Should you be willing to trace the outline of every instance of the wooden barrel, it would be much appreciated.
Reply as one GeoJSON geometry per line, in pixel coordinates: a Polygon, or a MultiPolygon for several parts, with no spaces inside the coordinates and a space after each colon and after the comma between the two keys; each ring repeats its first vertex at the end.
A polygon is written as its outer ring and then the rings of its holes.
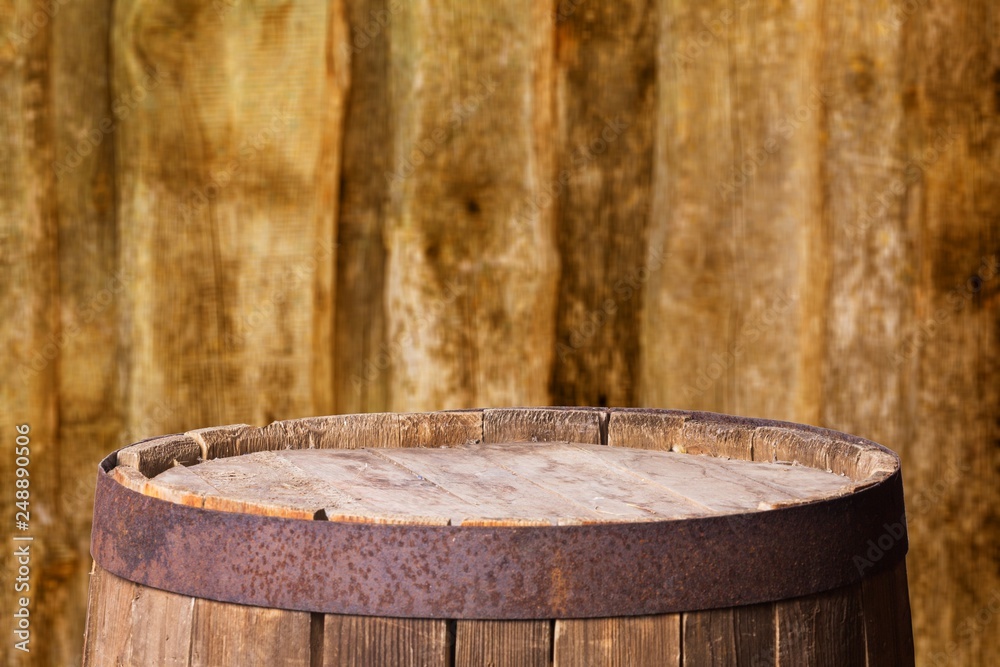
{"type": "Polygon", "coordinates": [[[146,440],[111,454],[99,468],[92,547],[93,559],[84,665],[356,665],[472,666],[493,665],[748,665],[913,665],[913,650],[904,560],[907,544],[899,462],[894,453],[861,438],[807,426],[694,412],[618,409],[520,408],[405,414],[344,415],[277,422],[265,427],[224,426],[146,440]]]}

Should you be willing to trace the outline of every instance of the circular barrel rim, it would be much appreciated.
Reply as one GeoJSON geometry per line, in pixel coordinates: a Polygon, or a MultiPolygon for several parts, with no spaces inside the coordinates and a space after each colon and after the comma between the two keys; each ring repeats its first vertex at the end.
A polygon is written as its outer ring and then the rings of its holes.
{"type": "MultiPolygon", "coordinates": [[[[109,455],[99,466],[91,550],[96,563],[112,574],[143,585],[197,598],[295,611],[414,618],[481,619],[539,619],[632,616],[738,606],[799,597],[850,585],[903,559],[908,548],[898,456],[883,447],[846,434],[794,424],[697,413],[670,413],[712,424],[737,424],[741,428],[779,427],[807,439],[819,436],[878,453],[882,462],[852,493],[819,501],[753,512],[658,521],[557,526],[469,526],[353,523],[288,518],[202,509],[147,496],[118,483],[109,473],[117,464],[117,451],[109,455]]],[[[634,414],[663,415],[669,411],[630,411],[634,414]]]]}

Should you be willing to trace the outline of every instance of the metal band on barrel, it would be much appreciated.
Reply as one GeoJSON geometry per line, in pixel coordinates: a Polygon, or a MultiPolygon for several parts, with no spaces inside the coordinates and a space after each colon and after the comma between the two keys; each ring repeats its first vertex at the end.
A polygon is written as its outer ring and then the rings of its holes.
{"type": "Polygon", "coordinates": [[[807,504],[744,514],[652,522],[540,527],[507,527],[395,525],[314,521],[206,510],[149,497],[122,486],[107,473],[116,465],[116,454],[109,455],[98,471],[91,553],[98,564],[113,574],[140,584],[184,595],[226,602],[308,612],[424,618],[473,619],[548,619],[642,615],[736,606],[798,597],[848,585],[900,561],[907,551],[900,470],[879,482],[845,496],[807,504]]]}

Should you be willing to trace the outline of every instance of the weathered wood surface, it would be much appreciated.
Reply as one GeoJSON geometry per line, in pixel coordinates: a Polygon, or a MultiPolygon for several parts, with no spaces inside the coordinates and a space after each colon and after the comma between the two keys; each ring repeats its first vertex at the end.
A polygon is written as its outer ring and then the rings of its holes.
{"type": "Polygon", "coordinates": [[[320,616],[209,602],[135,585],[95,567],[87,628],[88,644],[84,667],[113,664],[134,667],[155,664],[178,666],[237,664],[241,661],[267,659],[275,664],[349,666],[376,664],[410,665],[553,664],[557,667],[584,665],[589,667],[739,665],[870,665],[911,664],[913,651],[904,628],[892,624],[907,615],[898,607],[900,590],[888,582],[903,583],[901,567],[872,579],[883,603],[869,604],[873,597],[859,586],[807,598],[722,610],[642,617],[556,621],[554,636],[551,622],[460,622],[451,636],[444,621],[327,615],[321,633],[315,623],[320,616]],[[454,649],[455,663],[448,662],[454,649]]]}
{"type": "MultiPolygon", "coordinates": [[[[148,2],[5,0],[0,16],[0,258],[4,384],[0,383],[4,433],[27,421],[37,436],[38,575],[48,582],[34,601],[41,662],[77,663],[83,623],[94,465],[109,449],[159,433],[334,412],[568,402],[696,407],[821,424],[874,438],[901,452],[910,504],[911,586],[919,659],[978,666],[1000,652],[1000,634],[978,620],[1000,585],[989,555],[996,551],[1000,272],[996,5],[988,0],[774,5],[752,0],[729,4],[552,2],[535,7],[379,0],[148,2]],[[498,85],[442,144],[433,132],[492,75],[498,85]],[[435,149],[396,192],[387,178],[429,140],[435,149]],[[580,151],[618,117],[629,125],[592,160],[580,151]],[[288,100],[283,134],[241,152],[267,128],[278,99],[288,100]],[[568,183],[548,201],[565,169],[568,183]]],[[[10,460],[0,456],[0,483],[9,488],[10,460]]],[[[751,441],[739,456],[757,457],[751,441]]]]}
{"type": "Polygon", "coordinates": [[[717,609],[683,614],[681,634],[682,656],[681,667],[723,667],[736,664],[735,626],[732,609],[717,609]]]}
{"type": "Polygon", "coordinates": [[[553,622],[548,621],[457,621],[456,626],[454,667],[475,667],[481,665],[494,665],[498,667],[546,667],[551,664],[553,622]]]}
{"type": "MultiPolygon", "coordinates": [[[[131,629],[124,664],[137,667],[144,665],[162,665],[172,667],[187,666],[191,652],[192,627],[197,599],[164,591],[138,586],[134,588],[131,603],[123,605],[132,613],[123,625],[131,629]]],[[[108,578],[115,576],[101,571],[101,577],[108,578]]],[[[101,569],[95,566],[95,577],[101,569]]]]}
{"type": "Polygon", "coordinates": [[[118,453],[117,461],[119,466],[126,466],[138,470],[143,476],[151,478],[170,468],[180,465],[191,465],[198,462],[203,454],[201,444],[190,435],[177,435],[155,438],[126,447],[118,453]]]}
{"type": "MultiPolygon", "coordinates": [[[[861,584],[803,598],[775,603],[775,614],[777,634],[777,664],[805,664],[826,667],[871,664],[866,662],[866,652],[863,611],[861,605],[861,584]]],[[[894,664],[905,664],[903,655],[898,655],[894,664]]]]}
{"type": "Polygon", "coordinates": [[[555,31],[556,162],[545,193],[536,205],[559,212],[556,222],[559,254],[561,259],[551,402],[561,405],[632,405],[638,403],[641,366],[639,321],[644,292],[652,274],[663,266],[660,256],[646,257],[654,158],[653,150],[656,112],[656,76],[657,6],[647,2],[590,3],[577,0],[561,0],[551,4],[551,29],[555,31]]]}
{"type": "Polygon", "coordinates": [[[139,585],[115,576],[95,565],[90,578],[90,594],[85,639],[86,649],[83,656],[83,667],[97,667],[121,662],[127,664],[122,658],[128,654],[128,646],[132,632],[132,603],[136,596],[139,585]]]}
{"type": "Polygon", "coordinates": [[[169,468],[141,486],[141,491],[161,498],[174,494],[202,495],[205,508],[311,518],[323,511],[329,520],[398,521],[460,525],[469,522],[518,520],[553,524],[656,520],[764,510],[771,506],[812,502],[849,493],[855,484],[845,477],[800,466],[748,462],[666,452],[655,452],[572,443],[506,443],[450,447],[397,449],[268,451],[169,468]]]}
{"type": "Polygon", "coordinates": [[[324,667],[367,667],[371,665],[397,665],[401,667],[454,667],[450,659],[453,640],[449,638],[447,623],[435,620],[405,619],[333,615],[328,613],[325,617],[323,640],[322,660],[312,663],[324,667]]]}
{"type": "Polygon", "coordinates": [[[922,493],[919,505],[908,504],[908,521],[914,532],[908,572],[913,583],[914,625],[918,660],[959,665],[990,664],[1000,653],[997,610],[1000,599],[1000,573],[992,556],[1000,551],[1000,532],[997,528],[1000,458],[1000,221],[1000,52],[996,39],[1000,10],[995,2],[980,0],[964,4],[933,4],[902,16],[905,43],[902,56],[906,133],[905,161],[915,163],[916,179],[906,178],[907,225],[920,252],[913,277],[913,326],[899,333],[892,362],[920,382],[902,385],[912,411],[912,441],[903,436],[896,444],[908,461],[909,500],[922,493]]]}
{"type": "Polygon", "coordinates": [[[69,446],[59,446],[59,358],[63,342],[60,338],[58,297],[60,291],[56,181],[50,167],[56,151],[50,128],[54,125],[52,95],[54,25],[44,14],[39,26],[30,19],[47,5],[41,0],[7,0],[0,10],[0,207],[0,389],[0,426],[4,445],[0,463],[0,483],[7,497],[0,511],[2,541],[7,545],[0,558],[6,592],[0,604],[3,617],[12,621],[22,594],[14,590],[18,567],[11,535],[31,536],[30,615],[32,626],[51,633],[47,641],[33,637],[30,656],[15,650],[11,624],[1,653],[12,664],[28,664],[20,658],[41,659],[43,663],[77,659],[85,601],[79,583],[89,568],[82,550],[86,528],[80,521],[64,518],[60,485],[60,457],[74,458],[69,446]],[[15,445],[26,426],[30,431],[30,531],[16,530],[15,445]],[[59,613],[65,604],[76,611],[69,619],[59,613]],[[62,641],[74,645],[63,649],[58,644],[62,641]]]}
{"type": "Polygon", "coordinates": [[[209,600],[197,599],[195,603],[191,627],[191,642],[190,667],[215,667],[219,665],[281,665],[291,667],[311,667],[311,615],[307,613],[221,603],[209,600]]]}
{"type": "Polygon", "coordinates": [[[890,664],[895,660],[906,663],[913,662],[914,656],[913,635],[911,629],[911,616],[909,598],[906,584],[906,562],[902,562],[889,569],[872,576],[862,581],[862,603],[865,615],[865,635],[870,665],[890,664]]]}
{"type": "Polygon", "coordinates": [[[386,171],[391,200],[386,216],[386,269],[387,365],[391,406],[398,410],[547,403],[552,359],[558,259],[554,239],[554,209],[521,211],[540,197],[553,166],[552,52],[555,38],[546,4],[523,0],[502,3],[420,0],[399,3],[391,18],[390,79],[394,110],[390,171],[386,171]]]}
{"type": "Polygon", "coordinates": [[[602,619],[562,620],[556,622],[553,653],[554,667],[680,667],[682,651],[680,629],[682,614],[666,614],[652,616],[602,619]]]}
{"type": "Polygon", "coordinates": [[[385,175],[392,167],[394,119],[399,110],[395,105],[391,82],[390,40],[400,4],[398,0],[350,0],[344,3],[349,30],[345,42],[337,48],[350,57],[350,86],[344,113],[343,159],[340,177],[341,187],[337,226],[336,304],[333,342],[335,404],[342,413],[377,412],[389,409],[389,381],[392,359],[387,336],[386,287],[386,221],[390,192],[385,175]]]}
{"type": "Polygon", "coordinates": [[[642,256],[663,258],[644,293],[640,403],[815,422],[817,393],[809,367],[819,314],[812,306],[822,285],[813,279],[822,189],[817,151],[824,92],[816,89],[811,54],[816,37],[799,26],[816,24],[818,3],[711,2],[701,3],[663,0],[657,5],[660,28],[657,63],[656,140],[650,241],[642,256]]]}
{"type": "Polygon", "coordinates": [[[121,271],[134,278],[124,303],[123,362],[126,380],[125,429],[145,434],[240,421],[265,423],[277,417],[329,413],[333,405],[331,342],[340,148],[349,62],[339,47],[346,31],[341,2],[254,6],[244,1],[201,6],[130,0],[115,4],[113,93],[153,88],[133,108],[116,133],[116,186],[119,204],[121,271]]]}
{"type": "Polygon", "coordinates": [[[115,208],[113,132],[120,121],[114,110],[127,109],[133,97],[114,99],[109,78],[111,49],[94,47],[109,42],[112,0],[61,2],[51,19],[51,76],[53,153],[50,167],[54,173],[58,228],[58,307],[61,344],[58,360],[58,443],[76,443],[60,447],[58,456],[47,457],[46,464],[60,484],[56,513],[60,527],[49,542],[57,556],[49,574],[42,574],[60,594],[44,600],[43,615],[56,620],[37,658],[43,664],[78,664],[83,618],[69,610],[83,609],[87,594],[87,575],[91,566],[89,547],[90,513],[86,511],[95,490],[93,475],[69,479],[67,471],[93,469],[93,464],[121,434],[122,420],[120,373],[117,340],[122,297],[130,282],[118,264],[118,232],[115,208]]]}

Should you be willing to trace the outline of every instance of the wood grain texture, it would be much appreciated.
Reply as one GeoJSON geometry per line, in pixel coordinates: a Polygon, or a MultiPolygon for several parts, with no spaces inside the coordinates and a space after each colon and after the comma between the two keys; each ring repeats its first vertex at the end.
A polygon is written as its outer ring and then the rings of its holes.
{"type": "MultiPolygon", "coordinates": [[[[203,507],[207,496],[220,494],[218,490],[209,483],[186,468],[182,466],[173,470],[172,475],[175,479],[179,477],[184,480],[183,487],[157,483],[153,480],[133,478],[132,484],[124,482],[128,487],[150,496],[171,502],[197,507],[203,507]]],[[[120,477],[131,476],[127,467],[119,466],[112,471],[115,479],[120,481],[120,477]]]]}
{"type": "Polygon", "coordinates": [[[243,424],[194,430],[187,433],[200,444],[205,460],[269,450],[311,448],[351,449],[362,447],[393,447],[436,446],[471,443],[481,441],[483,432],[482,412],[477,410],[423,413],[376,413],[328,416],[279,421],[260,428],[243,424]]]}
{"type": "Polygon", "coordinates": [[[901,562],[890,569],[871,575],[862,581],[862,597],[864,613],[866,653],[869,665],[896,664],[912,665],[914,661],[913,635],[905,563],[901,562]]]}
{"type": "MultiPolygon", "coordinates": [[[[0,350],[0,423],[5,445],[0,467],[0,482],[10,498],[0,510],[0,537],[10,546],[12,533],[36,538],[31,544],[31,566],[30,591],[30,619],[34,633],[28,655],[14,649],[12,633],[1,652],[11,665],[79,659],[79,634],[82,630],[85,578],[79,521],[73,521],[74,531],[61,532],[60,461],[64,451],[58,446],[59,376],[57,362],[62,342],[59,321],[58,233],[55,182],[51,166],[54,156],[52,83],[53,59],[53,24],[43,12],[39,26],[31,18],[48,6],[43,1],[8,0],[0,13],[0,201],[0,350]],[[30,530],[23,532],[15,528],[15,477],[16,440],[19,424],[30,427],[30,530]],[[76,612],[68,619],[61,618],[61,608],[68,603],[76,612]],[[39,638],[49,632],[49,642],[39,638]]],[[[9,592],[0,602],[3,618],[13,620],[20,596],[13,588],[18,565],[12,545],[0,555],[0,566],[9,592]]]]}
{"type": "MultiPolygon", "coordinates": [[[[522,454],[516,444],[501,444],[493,446],[483,446],[475,448],[487,464],[508,471],[519,478],[528,481],[559,499],[559,503],[584,508],[596,514],[600,521],[640,521],[684,516],[703,511],[702,507],[670,488],[656,486],[631,471],[620,468],[607,447],[577,444],[567,445],[526,446],[522,454]]],[[[650,465],[670,466],[675,462],[662,455],[657,462],[649,461],[650,465]]]]}
{"type": "Polygon", "coordinates": [[[771,602],[734,608],[733,615],[736,665],[750,667],[772,667],[776,664],[777,648],[777,634],[775,630],[776,616],[774,606],[771,602]]]}
{"type": "Polygon", "coordinates": [[[482,665],[497,667],[546,667],[551,665],[550,658],[552,651],[552,621],[456,621],[455,652],[454,667],[478,667],[482,665]]]}
{"type": "Polygon", "coordinates": [[[202,449],[199,443],[190,436],[182,435],[175,435],[152,439],[126,447],[117,453],[118,466],[128,466],[134,468],[146,477],[151,478],[176,465],[191,465],[201,459],[202,449]]]}
{"type": "Polygon", "coordinates": [[[775,507],[827,499],[850,493],[856,484],[841,476],[799,466],[748,462],[682,454],[559,442],[477,444],[453,447],[344,450],[297,449],[261,452],[206,461],[190,466],[174,466],[147,480],[137,470],[121,465],[111,471],[116,480],[138,492],[161,498],[189,498],[180,502],[217,510],[312,519],[324,515],[328,520],[456,525],[515,522],[542,525],[656,520],[760,511],[775,507]]]}
{"type": "Polygon", "coordinates": [[[328,412],[333,406],[330,347],[332,321],[335,227],[343,98],[347,83],[347,62],[335,47],[345,38],[341,3],[220,3],[206,8],[179,0],[165,4],[133,0],[115,4],[113,94],[152,88],[127,116],[116,134],[116,186],[118,190],[122,271],[135,277],[125,308],[124,344],[128,386],[125,427],[130,431],[150,428],[153,434],[244,419],[264,424],[276,417],[328,412]],[[155,424],[143,424],[144,418],[161,413],[155,424]]]}
{"type": "Polygon", "coordinates": [[[90,577],[90,591],[89,606],[86,619],[85,644],[83,655],[83,667],[102,667],[106,665],[127,664],[128,647],[132,630],[132,604],[138,593],[139,586],[105,571],[95,564],[90,577]]]}
{"type": "Polygon", "coordinates": [[[861,584],[792,600],[775,602],[778,653],[775,665],[829,667],[865,664],[864,622],[861,603],[861,584]]]}
{"type": "Polygon", "coordinates": [[[131,630],[124,663],[130,667],[143,667],[149,665],[159,665],[165,667],[189,667],[191,654],[192,624],[194,616],[195,598],[136,585],[131,607],[131,630]]]}
{"type": "Polygon", "coordinates": [[[321,665],[325,667],[368,667],[372,665],[397,665],[401,667],[453,667],[451,663],[450,641],[446,623],[434,620],[404,619],[350,616],[327,614],[325,618],[324,649],[321,665]]]}
{"type": "Polygon", "coordinates": [[[105,665],[120,665],[124,667],[144,667],[148,665],[161,665],[165,667],[188,667],[191,647],[191,626],[195,599],[188,597],[141,586],[120,578],[95,565],[90,578],[90,607],[87,618],[83,663],[84,667],[99,667],[105,665]]]}
{"type": "Polygon", "coordinates": [[[344,3],[348,33],[343,49],[349,55],[351,86],[345,105],[342,173],[338,218],[337,287],[333,352],[335,363],[335,411],[343,413],[377,412],[389,409],[389,378],[392,350],[387,344],[385,299],[386,267],[385,218],[390,192],[385,176],[391,165],[395,110],[390,87],[390,42],[393,26],[399,19],[399,0],[356,0],[344,3]]]}
{"type": "Polygon", "coordinates": [[[483,442],[564,441],[594,444],[602,444],[606,432],[607,414],[604,410],[589,409],[517,408],[506,408],[502,409],[486,409],[483,414],[483,442]]]}
{"type": "Polygon", "coordinates": [[[908,567],[914,602],[914,631],[918,660],[965,665],[989,664],[1000,652],[995,601],[1000,597],[1000,577],[994,556],[1000,549],[1000,533],[997,529],[1000,458],[1000,381],[1000,170],[1000,83],[1000,49],[995,38],[1000,22],[1000,11],[994,2],[978,1],[967,3],[932,3],[909,14],[896,14],[904,29],[903,101],[906,114],[906,158],[915,179],[907,184],[907,223],[920,254],[915,266],[913,328],[902,331],[893,361],[920,382],[904,389],[915,412],[913,438],[895,443],[906,459],[909,488],[924,490],[929,499],[906,516],[913,535],[908,567]]]}
{"type": "Polygon", "coordinates": [[[784,504],[796,498],[835,497],[850,491],[856,484],[847,478],[799,466],[780,464],[751,464],[740,460],[683,454],[672,452],[665,456],[661,463],[660,458],[625,448],[616,448],[601,457],[608,465],[672,492],[708,510],[722,512],[742,511],[751,508],[761,509],[777,504],[784,504]]]}
{"type": "Polygon", "coordinates": [[[681,614],[666,614],[653,616],[597,619],[559,620],[555,621],[554,667],[681,667],[681,614]]]}
{"type": "Polygon", "coordinates": [[[558,262],[551,209],[518,218],[520,202],[539,196],[553,165],[551,55],[554,42],[546,4],[520,0],[501,5],[463,0],[436,2],[404,2],[392,24],[390,83],[395,109],[391,173],[387,173],[391,203],[386,218],[387,258],[386,296],[391,408],[404,410],[547,403],[551,365],[558,262]]]}
{"type": "Polygon", "coordinates": [[[894,358],[901,334],[912,326],[916,252],[913,231],[906,219],[912,202],[906,195],[907,182],[916,174],[905,162],[905,131],[902,82],[902,23],[886,19],[897,5],[887,1],[852,2],[836,7],[825,5],[823,17],[826,32],[819,84],[828,94],[823,128],[827,139],[821,156],[824,173],[824,229],[829,243],[827,316],[824,333],[822,422],[850,432],[863,432],[865,436],[892,447],[913,438],[914,413],[905,389],[913,384],[914,376],[906,365],[878,361],[894,358]]]}
{"type": "Polygon", "coordinates": [[[681,429],[691,413],[677,410],[614,409],[609,412],[608,419],[607,442],[609,446],[642,449],[659,449],[670,450],[678,441],[681,429]]]}
{"type": "Polygon", "coordinates": [[[754,431],[752,439],[754,460],[767,461],[789,461],[822,470],[830,470],[840,474],[845,474],[857,479],[863,479],[870,468],[867,458],[862,462],[863,446],[841,440],[781,427],[766,427],[754,431]]]}
{"type": "Polygon", "coordinates": [[[648,412],[621,410],[612,412],[608,430],[608,444],[612,446],[641,449],[660,449],[692,454],[752,460],[754,428],[747,428],[746,423],[724,415],[704,413],[686,413],[682,411],[648,412]]]}
{"type": "Polygon", "coordinates": [[[643,295],[652,273],[662,268],[662,257],[647,258],[647,231],[649,226],[653,153],[653,133],[656,104],[656,42],[658,30],[656,4],[634,1],[613,3],[554,2],[551,28],[556,34],[555,102],[557,111],[556,171],[547,196],[535,204],[558,211],[558,239],[561,261],[551,402],[560,405],[635,405],[640,370],[638,321],[643,295]]]}
{"type": "Polygon", "coordinates": [[[59,310],[58,405],[59,421],[57,439],[59,453],[49,461],[58,466],[59,491],[55,505],[59,526],[48,539],[57,555],[51,582],[54,626],[44,630],[52,664],[79,664],[90,558],[88,553],[91,517],[88,507],[94,491],[94,476],[78,474],[85,470],[92,471],[110,447],[120,443],[121,411],[117,335],[120,301],[129,281],[118,269],[117,234],[114,205],[114,133],[117,122],[110,92],[110,48],[94,48],[109,43],[111,0],[87,0],[60,4],[51,15],[51,71],[53,152],[49,166],[55,177],[54,195],[58,221],[58,299],[52,302],[59,310]]]}
{"type": "MultiPolygon", "coordinates": [[[[145,494],[150,481],[142,475],[138,470],[125,466],[118,466],[109,473],[112,479],[126,488],[135,492],[145,494]]],[[[201,506],[202,502],[200,499],[195,506],[201,506]]],[[[185,504],[194,504],[192,503],[182,503],[185,504]]]]}
{"type": "Polygon", "coordinates": [[[281,665],[285,667],[311,667],[311,621],[309,613],[230,604],[196,598],[191,629],[191,667],[217,667],[221,665],[281,665]]]}
{"type": "MultiPolygon", "coordinates": [[[[823,359],[823,394],[821,422],[842,430],[859,433],[905,453],[920,426],[911,392],[920,384],[913,366],[894,362],[902,335],[913,327],[915,290],[920,248],[912,223],[920,205],[908,192],[918,172],[906,162],[906,106],[910,94],[902,78],[904,21],[895,20],[899,7],[891,2],[850,2],[837,7],[823,6],[824,40],[818,83],[829,93],[823,129],[826,139],[821,157],[824,175],[823,229],[829,245],[826,310],[823,359]]],[[[870,599],[870,589],[883,591],[885,574],[878,574],[875,582],[865,581],[865,620],[870,664],[913,664],[913,653],[899,650],[892,621],[901,622],[900,610],[870,599]]],[[[827,448],[814,447],[816,462],[834,453],[827,448]]],[[[783,449],[780,433],[769,434],[776,451],[783,449]]],[[[911,482],[912,467],[905,466],[907,485],[911,482]]],[[[921,537],[911,532],[911,545],[916,545],[921,537]]]]}
{"type": "Polygon", "coordinates": [[[818,192],[817,130],[824,91],[815,89],[808,52],[813,38],[793,27],[815,21],[816,3],[713,2],[697,4],[664,0],[658,5],[661,31],[657,67],[659,89],[650,248],[664,258],[663,269],[653,276],[646,294],[642,336],[643,368],[641,402],[650,405],[705,409],[731,413],[809,421],[813,381],[810,369],[802,365],[809,354],[795,354],[815,336],[807,305],[818,285],[807,278],[815,268],[808,260],[820,203],[818,192]],[[782,390],[776,392],[769,378],[782,378],[782,390]],[[778,252],[786,259],[773,261],[778,252]]]}
{"type": "Polygon", "coordinates": [[[698,612],[683,613],[682,620],[683,667],[723,667],[737,664],[736,634],[732,609],[718,609],[698,612]]]}

